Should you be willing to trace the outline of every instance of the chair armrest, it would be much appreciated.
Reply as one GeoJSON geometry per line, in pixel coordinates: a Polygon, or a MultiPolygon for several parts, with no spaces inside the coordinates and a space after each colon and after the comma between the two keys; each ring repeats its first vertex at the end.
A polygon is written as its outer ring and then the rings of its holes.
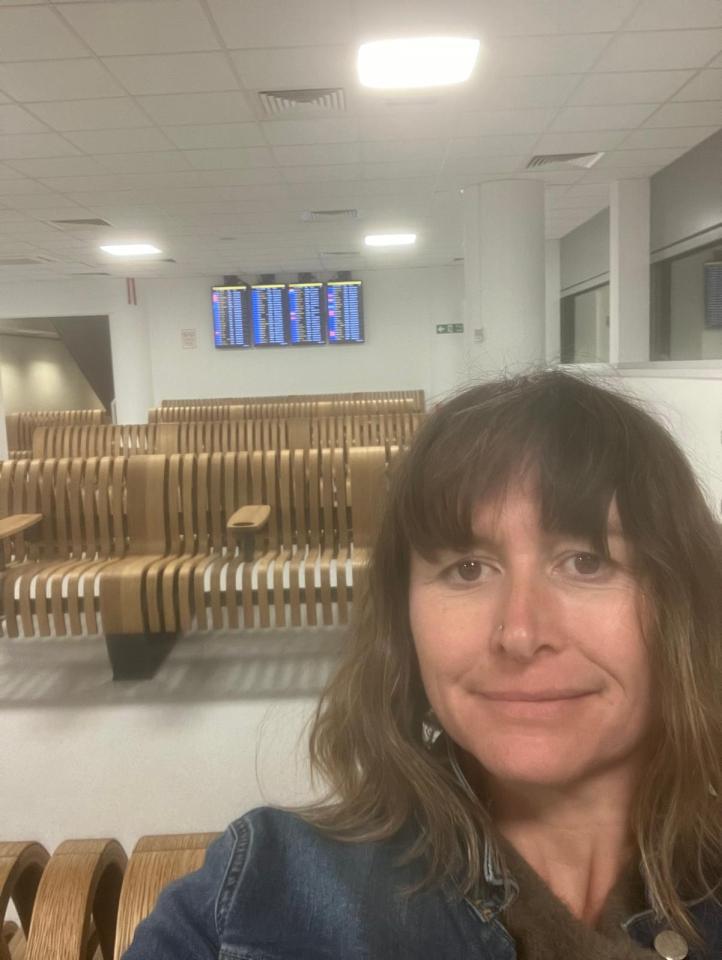
{"type": "Polygon", "coordinates": [[[33,526],[40,522],[43,518],[43,514],[15,514],[0,519],[0,540],[7,538],[12,537],[33,526]]]}
{"type": "Polygon", "coordinates": [[[268,505],[247,505],[235,511],[228,520],[227,527],[230,530],[245,533],[257,533],[264,529],[268,522],[272,508],[268,505]]]}

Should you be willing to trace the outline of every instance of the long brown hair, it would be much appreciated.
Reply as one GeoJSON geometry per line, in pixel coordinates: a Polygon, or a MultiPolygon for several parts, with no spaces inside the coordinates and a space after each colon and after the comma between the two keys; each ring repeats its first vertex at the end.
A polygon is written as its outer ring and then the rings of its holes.
{"type": "Polygon", "coordinates": [[[667,431],[636,402],[579,377],[555,369],[486,383],[461,392],[429,417],[393,473],[364,592],[340,667],[322,696],[310,734],[312,767],[329,785],[325,799],[303,810],[306,818],[348,840],[392,837],[410,818],[416,822],[419,838],[410,856],[423,856],[429,881],[453,878],[467,896],[479,886],[485,843],[492,843],[488,813],[458,780],[446,754],[430,747],[434,737],[410,628],[408,604],[410,550],[427,553],[445,545],[464,550],[472,542],[471,517],[474,505],[500,492],[522,469],[533,468],[537,477],[544,528],[583,535],[607,556],[606,529],[609,506],[615,496],[625,535],[631,542],[652,608],[652,627],[648,637],[654,689],[659,693],[659,733],[637,797],[632,821],[651,904],[657,913],[695,937],[683,901],[710,893],[721,860],[719,818],[721,778],[720,653],[722,634],[722,537],[688,462],[667,431]]]}

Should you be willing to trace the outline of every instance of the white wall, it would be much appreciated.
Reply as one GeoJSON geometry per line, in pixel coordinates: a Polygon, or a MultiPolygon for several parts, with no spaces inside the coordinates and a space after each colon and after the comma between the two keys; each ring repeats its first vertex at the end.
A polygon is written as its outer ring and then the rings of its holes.
{"type": "Polygon", "coordinates": [[[461,335],[435,335],[435,324],[461,322],[462,270],[457,266],[369,271],[358,274],[364,283],[365,343],[358,345],[235,350],[214,348],[209,288],[218,278],[197,278],[186,280],[149,280],[137,282],[139,302],[149,319],[154,402],[181,397],[264,395],[384,389],[424,388],[429,395],[445,392],[458,382],[463,352],[461,335]],[[185,329],[196,330],[197,349],[183,349],[180,333],[185,329]]]}
{"type": "Polygon", "coordinates": [[[624,388],[648,404],[648,409],[664,422],[689,459],[714,511],[722,520],[722,368],[684,370],[670,366],[666,369],[656,368],[626,369],[610,377],[612,385],[619,385],[620,377],[624,388]]]}
{"type": "Polygon", "coordinates": [[[294,804],[313,796],[306,757],[307,722],[339,650],[340,634],[333,627],[275,637],[270,631],[184,638],[152,681],[112,683],[102,637],[70,642],[0,642],[0,769],[3,773],[0,795],[0,839],[37,839],[52,850],[63,838],[116,837],[129,853],[138,837],[150,833],[221,831],[233,818],[261,803],[294,804]]]}
{"type": "Polygon", "coordinates": [[[63,342],[58,340],[3,335],[0,328],[0,376],[5,412],[64,409],[97,409],[103,406],[63,342]]]}
{"type": "Polygon", "coordinates": [[[561,239],[560,244],[560,265],[562,293],[570,287],[582,283],[593,282],[600,283],[608,279],[610,267],[610,208],[606,208],[561,239]]]}

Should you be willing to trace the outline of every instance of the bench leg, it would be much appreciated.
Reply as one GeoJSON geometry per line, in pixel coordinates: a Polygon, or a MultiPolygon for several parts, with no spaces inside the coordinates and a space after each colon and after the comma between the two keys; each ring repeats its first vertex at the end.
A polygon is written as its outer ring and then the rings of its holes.
{"type": "Polygon", "coordinates": [[[178,637],[178,632],[140,634],[118,633],[106,634],[106,645],[113,673],[113,680],[143,680],[153,678],[175,644],[178,637]]]}

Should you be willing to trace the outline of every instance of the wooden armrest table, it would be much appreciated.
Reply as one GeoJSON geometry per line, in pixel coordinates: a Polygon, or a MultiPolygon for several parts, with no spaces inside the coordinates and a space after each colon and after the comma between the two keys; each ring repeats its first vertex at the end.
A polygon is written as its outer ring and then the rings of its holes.
{"type": "Polygon", "coordinates": [[[0,540],[12,537],[37,524],[43,519],[43,514],[17,514],[8,516],[0,519],[0,540]]]}

